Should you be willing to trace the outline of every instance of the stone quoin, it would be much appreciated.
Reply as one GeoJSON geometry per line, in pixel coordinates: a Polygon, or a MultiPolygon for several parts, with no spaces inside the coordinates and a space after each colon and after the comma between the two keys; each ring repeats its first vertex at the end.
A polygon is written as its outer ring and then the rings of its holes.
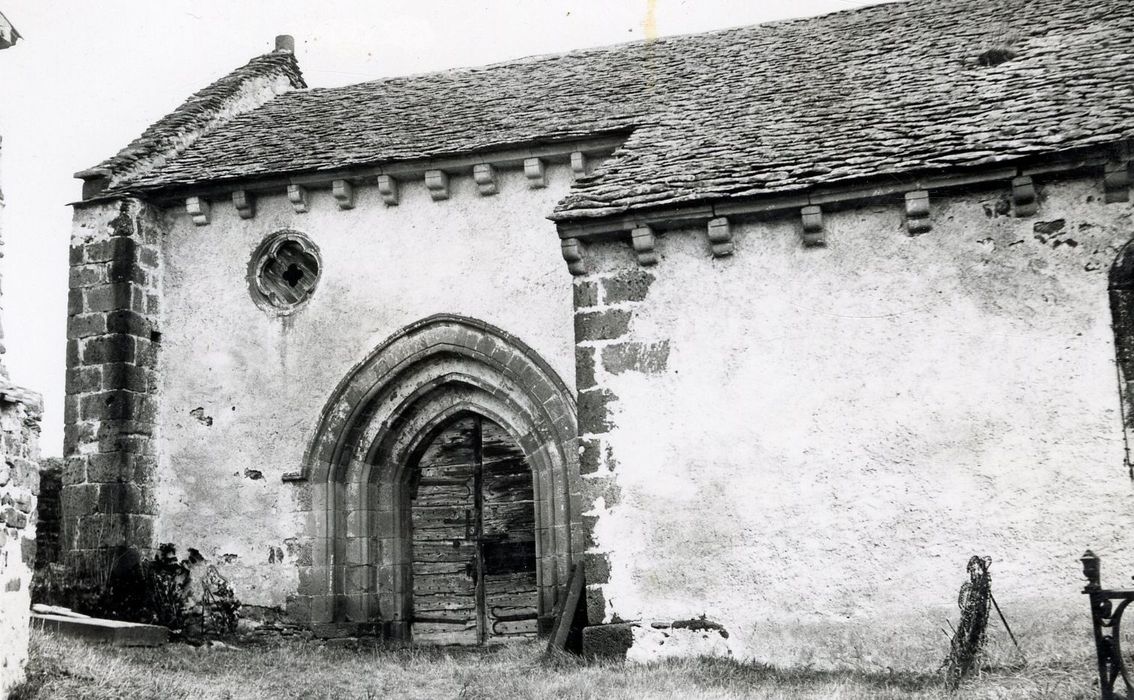
{"type": "Polygon", "coordinates": [[[420,642],[481,642],[548,631],[576,564],[583,565],[584,652],[643,660],[669,655],[718,654],[777,663],[842,663],[857,648],[881,659],[901,648],[936,648],[940,620],[955,607],[956,574],[974,552],[994,558],[1000,600],[1011,599],[1015,617],[1064,625],[1081,606],[1076,566],[1085,543],[1110,542],[1106,556],[1134,562],[1129,453],[1134,407],[1124,380],[1133,369],[1124,251],[1134,232],[1129,194],[1134,112],[1128,60],[1101,47],[1134,38],[1134,6],[1122,0],[911,0],[818,17],[319,90],[306,87],[290,38],[194,95],[117,154],[85,172],[72,235],[62,550],[78,568],[123,545],[147,553],[161,541],[194,548],[221,570],[249,610],[275,610],[323,635],[374,634],[420,642]],[[255,257],[283,231],[306,243],[272,261],[255,257]],[[285,312],[251,288],[299,300],[285,312]]]}

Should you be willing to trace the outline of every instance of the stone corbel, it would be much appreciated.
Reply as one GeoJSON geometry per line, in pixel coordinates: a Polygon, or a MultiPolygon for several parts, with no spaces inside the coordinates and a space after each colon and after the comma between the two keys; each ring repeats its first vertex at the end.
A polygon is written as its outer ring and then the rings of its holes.
{"type": "Polygon", "coordinates": [[[304,213],[308,211],[307,194],[306,188],[300,185],[293,184],[288,186],[287,193],[288,200],[292,205],[296,213],[304,213]]]}
{"type": "Polygon", "coordinates": [[[905,193],[906,220],[908,233],[914,235],[925,233],[931,230],[929,193],[926,189],[905,193]]]}
{"type": "Polygon", "coordinates": [[[347,210],[354,208],[354,194],[353,185],[348,181],[341,179],[333,180],[332,187],[332,194],[340,209],[347,210]]]}
{"type": "Polygon", "coordinates": [[[808,205],[801,208],[802,230],[802,238],[804,245],[809,247],[818,246],[822,246],[826,244],[826,239],[823,227],[822,210],[820,206],[816,205],[808,205]]]}
{"type": "Polygon", "coordinates": [[[450,196],[449,181],[448,174],[441,170],[435,169],[425,171],[425,184],[430,194],[431,198],[435,201],[447,200],[450,196]]]}
{"type": "Polygon", "coordinates": [[[1011,183],[1015,217],[1027,217],[1036,214],[1038,210],[1037,197],[1033,179],[1029,176],[1020,176],[1013,179],[1011,183]]]}
{"type": "Polygon", "coordinates": [[[574,238],[561,239],[561,251],[563,259],[567,262],[569,271],[573,275],[577,276],[586,274],[586,266],[582,254],[580,242],[574,238]]]}
{"type": "Polygon", "coordinates": [[[208,201],[201,197],[193,196],[186,199],[186,211],[192,218],[193,223],[198,226],[202,226],[207,225],[210,221],[210,206],[208,201]]]}
{"type": "Polygon", "coordinates": [[[400,198],[398,181],[390,175],[383,174],[378,176],[377,181],[378,190],[385,205],[390,206],[395,206],[399,204],[400,198]]]}
{"type": "Polygon", "coordinates": [[[232,194],[232,201],[239,214],[240,218],[245,219],[252,219],[255,215],[255,208],[254,197],[245,190],[235,190],[232,194]]]}
{"type": "Polygon", "coordinates": [[[530,188],[537,189],[546,187],[546,170],[544,161],[539,158],[528,158],[524,160],[524,170],[530,188]]]}
{"type": "Polygon", "coordinates": [[[575,151],[570,154],[570,163],[573,176],[577,178],[587,174],[587,158],[586,154],[580,151],[575,151]]]}
{"type": "Polygon", "coordinates": [[[708,222],[707,229],[708,237],[711,244],[712,255],[715,257],[725,257],[733,254],[734,250],[732,231],[729,220],[725,217],[719,217],[713,219],[708,222]]]}
{"type": "Polygon", "coordinates": [[[647,226],[641,226],[632,230],[631,234],[632,240],[632,245],[636,254],[638,263],[643,266],[651,266],[657,264],[658,260],[658,256],[655,249],[656,243],[656,237],[651,227],[647,226]]]}
{"type": "Polygon", "coordinates": [[[1114,161],[1107,163],[1104,167],[1104,186],[1106,203],[1113,203],[1128,202],[1129,198],[1131,182],[1130,171],[1130,163],[1126,161],[1114,161]]]}
{"type": "Polygon", "coordinates": [[[482,163],[474,165],[473,172],[473,176],[478,188],[479,194],[483,196],[495,195],[498,191],[496,171],[493,165],[486,163],[482,163]]]}

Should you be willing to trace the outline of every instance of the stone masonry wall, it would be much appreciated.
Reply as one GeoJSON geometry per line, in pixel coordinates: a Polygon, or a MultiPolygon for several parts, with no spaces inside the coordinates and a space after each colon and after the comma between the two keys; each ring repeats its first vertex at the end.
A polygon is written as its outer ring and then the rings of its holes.
{"type": "MultiPolygon", "coordinates": [[[[647,270],[634,267],[588,278],[576,278],[574,285],[576,360],[580,446],[580,472],[583,482],[583,503],[593,506],[582,514],[586,532],[591,534],[601,512],[618,504],[620,493],[616,477],[617,462],[608,438],[614,426],[610,418],[612,405],[618,398],[603,381],[604,376],[635,372],[656,373],[665,369],[669,354],[669,342],[641,343],[630,338],[630,324],[636,307],[644,300],[655,277],[647,270]]],[[[603,624],[608,614],[602,586],[609,580],[609,562],[602,546],[592,538],[589,551],[584,556],[588,623],[595,625],[603,624]]]]}
{"type": "Polygon", "coordinates": [[[59,563],[61,559],[60,539],[61,531],[61,503],[62,471],[63,459],[55,457],[46,457],[40,461],[40,487],[37,501],[36,558],[35,567],[37,572],[51,564],[59,563]]]}
{"type": "Polygon", "coordinates": [[[152,546],[155,509],[157,355],[161,339],[158,327],[160,276],[160,228],[153,210],[137,200],[124,199],[76,205],[70,255],[70,286],[68,308],[64,459],[62,498],[65,560],[74,575],[95,573],[108,565],[118,547],[134,548],[144,552],[152,546]]]}
{"type": "Polygon", "coordinates": [[[1120,248],[1134,236],[1134,209],[1129,202],[1105,203],[1097,180],[1042,183],[1035,216],[1014,216],[1005,190],[933,198],[930,231],[911,237],[900,206],[874,205],[824,212],[825,246],[805,247],[798,215],[733,223],[734,255],[715,258],[704,228],[666,231],[657,237],[658,264],[642,268],[628,240],[587,243],[583,252],[590,273],[575,279],[577,366],[585,516],[594,528],[587,559],[589,621],[638,623],[623,633],[632,658],[650,658],[671,648],[675,621],[703,619],[729,635],[697,630],[708,654],[721,652],[779,664],[839,664],[916,667],[941,661],[948,645],[939,628],[956,616],[956,598],[970,555],[991,555],[994,590],[1017,635],[1090,635],[1078,559],[1088,546],[1101,555],[1117,582],[1134,570],[1134,489],[1126,467],[1107,274],[1120,248]]]}
{"type": "Polygon", "coordinates": [[[36,496],[39,485],[38,464],[38,439],[42,405],[38,396],[9,386],[0,387],[0,697],[5,697],[7,690],[22,681],[28,650],[30,593],[33,566],[36,554],[36,496]]]}

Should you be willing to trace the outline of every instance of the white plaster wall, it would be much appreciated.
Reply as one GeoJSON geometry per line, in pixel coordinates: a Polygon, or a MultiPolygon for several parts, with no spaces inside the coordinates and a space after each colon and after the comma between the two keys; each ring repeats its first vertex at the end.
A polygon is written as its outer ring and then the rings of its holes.
{"type": "MultiPolygon", "coordinates": [[[[1123,587],[1134,572],[1134,496],[1125,465],[1106,274],[1120,246],[1134,236],[1131,204],[1103,205],[1097,182],[1046,185],[1038,216],[1020,220],[986,215],[1003,193],[934,201],[931,233],[907,237],[898,207],[864,208],[826,215],[827,247],[804,248],[795,218],[736,227],[736,254],[713,260],[703,230],[661,235],[656,280],[635,313],[628,340],[670,340],[669,366],[660,375],[599,373],[599,383],[617,394],[610,436],[621,500],[598,518],[597,549],[610,551],[611,581],[604,588],[609,620],[671,620],[705,616],[726,626],[734,653],[781,663],[839,662],[864,653],[881,666],[900,667],[914,649],[940,661],[948,647],[945,618],[956,619],[956,598],[970,554],[991,555],[994,593],[1015,626],[1038,633],[1055,620],[1074,618],[1076,634],[1089,637],[1089,619],[1078,559],[1089,546],[1103,557],[1104,583],[1123,587]],[[1066,220],[1062,234],[1036,238],[1035,223],[1066,220]]],[[[635,264],[627,243],[591,245],[586,252],[599,277],[635,264]]]]}
{"type": "Polygon", "coordinates": [[[442,311],[478,318],[512,333],[540,353],[570,386],[574,378],[571,279],[562,260],[554,226],[544,218],[571,184],[567,167],[548,167],[548,188],[530,190],[521,170],[500,171],[500,193],[481,197],[470,177],[452,177],[450,200],[433,202],[421,182],[402,183],[401,204],[387,208],[374,187],[356,187],[356,208],[341,211],[328,190],[309,192],[309,213],[297,214],[283,194],[258,199],[255,218],[243,221],[229,202],[213,203],[211,224],[198,228],[180,209],[168,212],[162,339],[162,451],[160,472],[158,540],[198,549],[231,577],[238,597],[246,604],[281,606],[297,586],[294,538],[310,535],[294,512],[297,486],[281,482],[281,474],[298,470],[321,409],[335,386],[356,363],[399,328],[442,311]],[[245,276],[250,256],[262,239],[283,227],[305,232],[321,250],[323,273],[311,301],[291,316],[277,317],[259,309],[249,295],[245,276]],[[189,414],[199,406],[213,423],[207,426],[189,414]],[[249,479],[244,470],[259,470],[264,478],[249,479]]]}

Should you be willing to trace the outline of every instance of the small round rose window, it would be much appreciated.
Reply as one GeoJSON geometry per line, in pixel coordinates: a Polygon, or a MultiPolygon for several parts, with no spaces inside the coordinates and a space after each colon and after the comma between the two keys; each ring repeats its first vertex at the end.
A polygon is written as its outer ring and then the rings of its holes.
{"type": "Polygon", "coordinates": [[[253,297],[259,305],[269,307],[277,311],[288,312],[303,304],[313,294],[321,273],[321,263],[317,246],[305,235],[296,231],[286,230],[275,233],[263,241],[253,254],[249,268],[250,285],[253,297]]]}

